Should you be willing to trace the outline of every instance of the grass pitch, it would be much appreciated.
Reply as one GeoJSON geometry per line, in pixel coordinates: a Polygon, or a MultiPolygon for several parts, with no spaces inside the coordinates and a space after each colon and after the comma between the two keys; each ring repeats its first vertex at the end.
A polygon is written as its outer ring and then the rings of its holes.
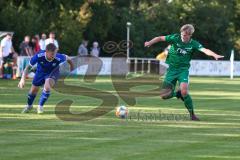
{"type": "MultiPolygon", "coordinates": [[[[53,91],[45,107],[45,113],[42,115],[37,115],[35,110],[28,114],[19,114],[26,103],[26,95],[30,86],[30,79],[24,90],[16,88],[18,81],[14,81],[0,80],[0,160],[63,160],[128,160],[160,160],[223,160],[240,159],[240,78],[235,79],[212,77],[213,78],[193,77],[191,79],[190,92],[194,102],[196,113],[202,121],[194,122],[186,120],[175,120],[164,118],[157,119],[151,118],[146,119],[142,118],[150,113],[156,113],[180,115],[186,115],[187,113],[182,102],[176,99],[164,101],[157,96],[138,98],[135,106],[129,106],[130,113],[139,113],[143,116],[126,120],[116,118],[113,111],[105,115],[89,121],[81,121],[69,122],[58,119],[54,111],[56,104],[63,99],[72,99],[74,102],[71,107],[71,111],[76,114],[88,111],[94,108],[100,104],[102,100],[91,97],[70,95],[53,91]]],[[[78,79],[68,79],[66,83],[76,85],[94,88],[110,93],[117,96],[116,92],[109,78],[103,77],[98,79],[94,84],[80,82],[78,79]]],[[[149,87],[143,86],[134,89],[142,92],[149,87]]],[[[34,103],[36,108],[39,98],[39,94],[34,103]]],[[[119,105],[124,103],[119,97],[119,105]]]]}

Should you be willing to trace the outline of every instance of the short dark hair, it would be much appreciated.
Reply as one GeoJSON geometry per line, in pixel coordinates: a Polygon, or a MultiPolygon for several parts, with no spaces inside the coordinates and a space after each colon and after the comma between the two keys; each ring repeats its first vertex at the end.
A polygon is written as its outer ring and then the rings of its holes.
{"type": "Polygon", "coordinates": [[[55,52],[57,48],[56,47],[53,43],[51,43],[46,46],[46,51],[55,52]]]}

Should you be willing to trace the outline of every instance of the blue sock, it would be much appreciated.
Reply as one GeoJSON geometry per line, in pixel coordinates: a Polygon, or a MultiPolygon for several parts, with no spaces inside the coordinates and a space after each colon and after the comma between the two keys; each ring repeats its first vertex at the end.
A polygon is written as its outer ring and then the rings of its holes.
{"type": "Polygon", "coordinates": [[[39,106],[43,106],[45,102],[46,102],[50,95],[50,91],[47,91],[43,90],[39,101],[39,106]]]}
{"type": "Polygon", "coordinates": [[[33,103],[36,96],[37,95],[33,94],[29,93],[28,96],[27,102],[28,106],[32,106],[33,103]]]}

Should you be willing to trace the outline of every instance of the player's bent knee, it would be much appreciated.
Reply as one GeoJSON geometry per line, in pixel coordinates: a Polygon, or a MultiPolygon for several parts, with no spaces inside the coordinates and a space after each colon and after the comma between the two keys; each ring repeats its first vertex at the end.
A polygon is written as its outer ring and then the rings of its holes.
{"type": "Polygon", "coordinates": [[[188,92],[188,90],[181,90],[181,94],[183,97],[187,96],[188,92]]]}
{"type": "Polygon", "coordinates": [[[51,89],[51,87],[49,83],[45,83],[44,88],[45,91],[50,91],[51,89]]]}
{"type": "Polygon", "coordinates": [[[47,91],[50,91],[51,89],[51,87],[52,89],[55,83],[54,79],[50,78],[49,78],[47,79],[46,80],[44,85],[44,89],[47,91]]]}
{"type": "Polygon", "coordinates": [[[47,91],[51,91],[51,87],[46,85],[44,85],[44,90],[47,91]]]}

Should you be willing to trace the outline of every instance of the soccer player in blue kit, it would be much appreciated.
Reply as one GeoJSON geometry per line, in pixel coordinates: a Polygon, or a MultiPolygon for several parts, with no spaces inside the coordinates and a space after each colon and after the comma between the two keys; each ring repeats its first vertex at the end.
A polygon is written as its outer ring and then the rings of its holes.
{"type": "Polygon", "coordinates": [[[25,84],[25,82],[26,76],[30,69],[37,63],[37,67],[35,75],[32,81],[32,85],[28,94],[27,103],[26,107],[23,109],[22,113],[28,113],[33,107],[33,103],[36,96],[38,92],[40,86],[43,86],[43,88],[41,96],[39,101],[39,105],[37,109],[37,113],[39,114],[43,113],[43,106],[49,97],[51,88],[55,85],[56,82],[59,77],[59,65],[62,63],[67,61],[69,63],[71,72],[73,69],[73,63],[70,58],[66,55],[58,53],[57,54],[57,49],[55,45],[51,43],[46,46],[46,51],[42,51],[33,56],[30,61],[29,65],[25,68],[21,79],[18,85],[19,88],[23,88],[25,84]]]}

